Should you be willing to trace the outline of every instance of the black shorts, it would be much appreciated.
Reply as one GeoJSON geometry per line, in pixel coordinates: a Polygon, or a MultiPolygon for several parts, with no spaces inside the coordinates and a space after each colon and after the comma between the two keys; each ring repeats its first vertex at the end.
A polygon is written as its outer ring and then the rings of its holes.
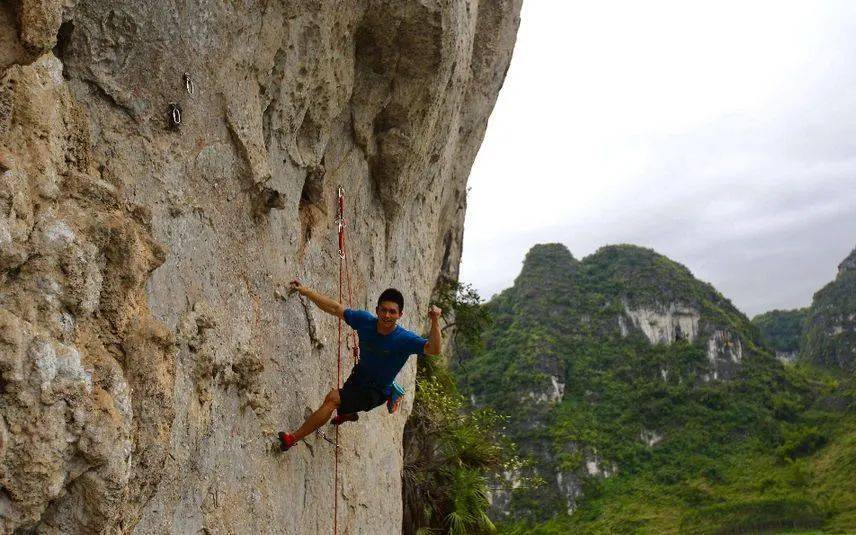
{"type": "Polygon", "coordinates": [[[367,411],[371,410],[385,403],[387,397],[381,389],[372,386],[359,384],[352,380],[353,376],[351,375],[339,391],[340,397],[340,405],[338,409],[338,414],[348,414],[367,411]]]}

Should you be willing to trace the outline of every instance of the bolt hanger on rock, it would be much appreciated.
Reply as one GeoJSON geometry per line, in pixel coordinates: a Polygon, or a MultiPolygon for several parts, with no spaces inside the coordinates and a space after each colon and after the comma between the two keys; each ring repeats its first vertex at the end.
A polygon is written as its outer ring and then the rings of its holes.
{"type": "Polygon", "coordinates": [[[186,90],[189,95],[193,95],[195,91],[195,87],[190,72],[184,72],[183,79],[186,90]]]}
{"type": "Polygon", "coordinates": [[[178,129],[182,122],[182,114],[181,109],[179,105],[175,103],[170,103],[169,106],[168,118],[171,129],[178,129]]]}

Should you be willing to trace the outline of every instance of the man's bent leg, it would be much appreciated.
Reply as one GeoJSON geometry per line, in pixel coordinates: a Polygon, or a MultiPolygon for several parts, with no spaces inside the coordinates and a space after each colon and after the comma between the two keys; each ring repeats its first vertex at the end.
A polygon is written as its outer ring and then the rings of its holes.
{"type": "Polygon", "coordinates": [[[353,413],[343,414],[340,413],[331,420],[332,424],[337,426],[342,424],[346,422],[351,422],[358,421],[359,417],[357,413],[353,413]]]}
{"type": "Polygon", "coordinates": [[[340,397],[337,389],[333,389],[328,394],[319,409],[314,412],[293,435],[296,441],[301,440],[329,421],[333,412],[340,406],[340,397]]]}

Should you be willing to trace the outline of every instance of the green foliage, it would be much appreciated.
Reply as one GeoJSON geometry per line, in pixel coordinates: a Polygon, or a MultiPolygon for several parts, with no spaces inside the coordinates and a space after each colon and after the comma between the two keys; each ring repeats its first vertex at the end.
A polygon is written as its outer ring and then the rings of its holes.
{"type": "Polygon", "coordinates": [[[840,272],[836,279],[815,293],[806,321],[806,326],[802,356],[806,361],[833,370],[850,374],[856,371],[856,322],[854,314],[856,310],[856,268],[840,272]]]}
{"type": "Polygon", "coordinates": [[[762,338],[767,345],[776,351],[785,352],[798,352],[804,331],[804,325],[809,311],[808,307],[794,310],[773,310],[754,317],[751,322],[760,330],[762,338]]]}
{"type": "Polygon", "coordinates": [[[405,500],[405,531],[411,533],[420,528],[429,528],[434,533],[491,533],[495,529],[487,516],[487,477],[499,471],[513,460],[508,453],[509,446],[499,433],[503,420],[492,409],[467,410],[463,396],[459,395],[448,371],[443,365],[426,359],[421,364],[417,381],[416,399],[413,410],[405,429],[405,455],[404,478],[405,500]]]}
{"type": "Polygon", "coordinates": [[[486,479],[482,471],[471,469],[454,470],[450,491],[454,504],[453,509],[446,517],[451,535],[465,535],[471,533],[491,533],[497,530],[487,514],[487,510],[489,503],[486,491],[486,479]]]}
{"type": "Polygon", "coordinates": [[[461,392],[509,417],[505,432],[533,462],[533,471],[553,483],[557,474],[576,475],[584,486],[574,514],[566,515],[567,500],[552,483],[538,489],[520,488],[512,495],[511,521],[499,527],[503,533],[672,533],[694,529],[698,515],[713,514],[719,521],[699,524],[717,533],[824,527],[856,531],[856,493],[843,492],[845,478],[832,470],[833,459],[851,479],[856,478],[856,438],[840,422],[840,413],[856,409],[856,381],[840,379],[803,365],[783,367],[774,357],[760,332],[782,332],[752,323],[713,287],[694,278],[688,269],[647,249],[624,245],[604,248],[578,263],[562,245],[533,247],[515,284],[485,305],[494,322],[486,327],[484,350],[464,355],[455,370],[461,392]],[[698,336],[690,342],[685,335],[667,344],[653,344],[631,325],[622,336],[618,321],[626,309],[664,309],[674,302],[698,311],[698,336]],[[712,373],[706,342],[716,331],[727,331],[742,345],[743,357],[728,380],[704,381],[712,373]],[[564,397],[557,403],[533,402],[538,393],[550,391],[553,378],[564,384],[564,397]],[[600,469],[617,467],[618,473],[607,479],[587,476],[586,462],[596,457],[600,469]],[[776,514],[790,524],[776,524],[776,514]]]}
{"type": "Polygon", "coordinates": [[[748,500],[735,503],[718,504],[689,512],[684,517],[681,523],[681,532],[690,535],[723,535],[737,533],[751,533],[778,532],[782,529],[807,528],[817,528],[823,525],[825,516],[821,509],[814,503],[808,500],[791,498],[787,499],[771,498],[770,499],[748,500]]]}
{"type": "Polygon", "coordinates": [[[775,418],[785,421],[790,421],[796,418],[805,408],[802,398],[794,392],[778,392],[774,393],[771,399],[773,414],[775,418]]]}
{"type": "Polygon", "coordinates": [[[794,459],[812,454],[826,444],[828,437],[816,427],[798,427],[797,429],[786,431],[783,444],[777,448],[776,452],[782,459],[794,459]]]}
{"type": "Polygon", "coordinates": [[[471,285],[447,279],[441,282],[435,292],[434,303],[444,311],[444,317],[452,317],[454,321],[443,326],[441,331],[445,334],[449,329],[454,329],[454,343],[456,350],[474,354],[483,350],[484,346],[482,333],[490,326],[491,322],[490,314],[482,304],[482,300],[477,292],[471,285]]]}
{"type": "MultiPolygon", "coordinates": [[[[492,533],[497,530],[488,516],[488,478],[518,462],[511,452],[512,446],[500,433],[505,421],[492,409],[472,409],[458,391],[453,377],[441,358],[425,358],[419,360],[414,407],[404,431],[404,533],[469,534],[492,533]]],[[[475,353],[481,346],[481,331],[490,319],[480,307],[480,297],[470,286],[448,281],[441,285],[437,302],[444,311],[453,311],[456,322],[457,343],[475,353]]]]}

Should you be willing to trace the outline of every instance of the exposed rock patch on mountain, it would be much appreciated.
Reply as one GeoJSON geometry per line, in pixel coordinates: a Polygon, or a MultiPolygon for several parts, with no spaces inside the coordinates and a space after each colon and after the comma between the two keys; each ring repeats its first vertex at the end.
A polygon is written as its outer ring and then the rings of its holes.
{"type": "Polygon", "coordinates": [[[495,320],[487,336],[485,353],[464,360],[457,371],[462,387],[479,406],[492,406],[510,417],[508,435],[535,464],[504,476],[507,490],[497,490],[492,496],[498,518],[542,518],[554,511],[575,511],[586,481],[607,479],[623,472],[641,469],[640,459],[653,456],[659,450],[692,446],[700,453],[749,430],[738,415],[743,393],[724,403],[727,409],[708,406],[705,400],[754,381],[778,380],[784,370],[760,341],[758,330],[731,303],[708,284],[696,280],[686,268],[650,250],[626,245],[605,247],[578,262],[562,244],[533,246],[513,287],[502,292],[487,305],[495,320]],[[699,418],[709,419],[709,434],[688,432],[682,426],[696,426],[699,418]],[[542,479],[546,484],[528,489],[524,481],[542,479]]]}
{"type": "MultiPolygon", "coordinates": [[[[440,276],[455,277],[460,257],[466,179],[509,62],[519,19],[520,1],[242,3],[196,2],[173,4],[101,1],[21,0],[0,6],[0,367],[3,388],[0,451],[2,530],[31,529],[47,532],[317,532],[332,529],[333,457],[327,442],[313,438],[285,457],[270,454],[272,432],[299,424],[307,408],[317,406],[335,379],[335,322],[295,299],[278,301],[273,291],[293,275],[325,292],[336,295],[335,190],[341,184],[346,191],[354,306],[369,306],[382,288],[399,285],[407,298],[405,326],[419,330],[431,290],[440,276]]],[[[339,528],[348,532],[396,532],[401,524],[401,431],[410,401],[396,417],[373,413],[342,434],[344,463],[339,528]]],[[[412,387],[412,365],[401,381],[412,387]]]]}

